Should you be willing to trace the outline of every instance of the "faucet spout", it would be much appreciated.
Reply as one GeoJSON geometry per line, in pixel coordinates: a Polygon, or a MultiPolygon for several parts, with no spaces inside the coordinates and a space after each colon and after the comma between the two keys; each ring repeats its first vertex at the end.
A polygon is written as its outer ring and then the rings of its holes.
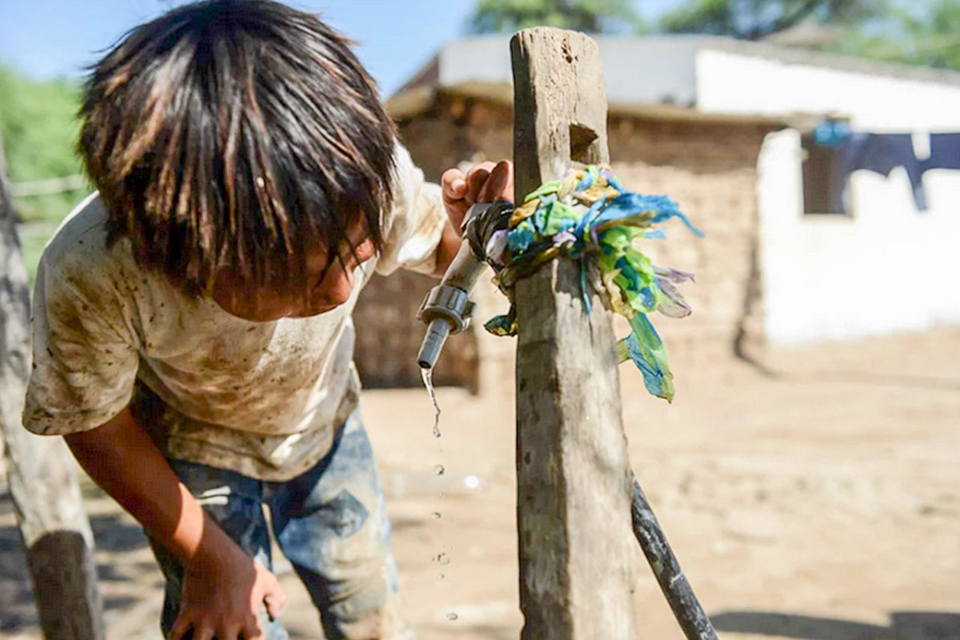
{"type": "MultiPolygon", "coordinates": [[[[419,310],[418,318],[427,324],[427,330],[418,355],[418,365],[424,369],[433,369],[448,336],[462,332],[468,327],[475,305],[468,297],[486,266],[483,255],[478,255],[474,244],[465,238],[457,254],[438,285],[429,291],[419,310]]],[[[495,220],[505,222],[513,210],[513,203],[504,201],[490,203],[474,204],[465,216],[463,228],[467,229],[473,224],[489,222],[492,216],[496,216],[495,220]]]]}

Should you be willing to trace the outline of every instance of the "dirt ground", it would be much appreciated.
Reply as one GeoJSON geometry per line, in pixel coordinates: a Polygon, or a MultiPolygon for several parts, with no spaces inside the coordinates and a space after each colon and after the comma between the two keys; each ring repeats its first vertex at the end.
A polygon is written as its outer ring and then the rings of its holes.
{"type": "MultiPolygon", "coordinates": [[[[673,406],[645,395],[638,374],[624,365],[621,370],[625,421],[633,466],[697,592],[724,639],[917,640],[960,639],[960,359],[960,328],[923,334],[772,352],[765,359],[771,374],[738,362],[674,363],[679,387],[673,406]]],[[[379,459],[393,519],[394,542],[408,614],[424,639],[516,639],[523,621],[518,611],[514,500],[513,397],[480,400],[455,389],[440,389],[442,439],[431,437],[432,409],[423,390],[367,391],[364,400],[365,416],[379,459]],[[450,564],[437,563],[439,553],[449,554],[450,564]],[[446,468],[442,477],[433,473],[438,463],[446,468]]],[[[139,529],[107,499],[87,485],[88,508],[98,541],[98,562],[111,639],[159,639],[160,578],[139,529]]],[[[0,637],[39,638],[9,497],[0,498],[0,637]]],[[[682,638],[645,563],[635,596],[641,638],[653,640],[682,638]]],[[[289,567],[278,567],[291,600],[283,617],[294,637],[321,638],[315,613],[289,567]]]]}

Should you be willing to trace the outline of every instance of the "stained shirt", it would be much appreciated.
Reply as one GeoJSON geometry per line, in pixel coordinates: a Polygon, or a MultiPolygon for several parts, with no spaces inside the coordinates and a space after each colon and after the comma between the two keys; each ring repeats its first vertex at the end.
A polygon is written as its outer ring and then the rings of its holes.
{"type": "Polygon", "coordinates": [[[128,406],[166,456],[235,471],[261,480],[282,481],[296,476],[313,466],[329,451],[336,431],[358,404],[360,384],[353,362],[354,333],[351,317],[359,292],[375,272],[386,275],[401,267],[422,272],[433,272],[445,218],[439,186],[427,183],[405,149],[397,147],[393,206],[383,214],[384,248],[379,255],[357,267],[356,284],[348,302],[328,312],[308,318],[284,318],[268,322],[252,322],[230,315],[207,297],[189,297],[176,288],[163,273],[138,267],[127,238],[107,247],[107,216],[102,199],[94,192],[65,219],[45,249],[38,268],[33,305],[33,364],[23,417],[26,428],[37,434],[63,435],[97,428],[128,406]]]}

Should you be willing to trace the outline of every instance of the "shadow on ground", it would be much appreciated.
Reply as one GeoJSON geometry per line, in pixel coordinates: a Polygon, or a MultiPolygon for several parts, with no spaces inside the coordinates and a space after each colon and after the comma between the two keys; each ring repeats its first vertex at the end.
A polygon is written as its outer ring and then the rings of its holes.
{"type": "Polygon", "coordinates": [[[717,631],[776,636],[809,640],[960,640],[960,614],[944,612],[895,612],[890,615],[891,622],[888,627],[846,620],[771,612],[741,611],[727,611],[710,616],[717,631]]]}
{"type": "MultiPolygon", "coordinates": [[[[27,629],[36,630],[39,624],[31,590],[31,580],[19,530],[15,525],[0,527],[0,635],[27,629]]],[[[90,516],[98,552],[103,551],[122,554],[140,550],[146,547],[148,543],[140,528],[113,514],[90,516]]],[[[100,562],[97,567],[98,579],[104,581],[127,580],[126,576],[118,575],[111,563],[100,562]]],[[[136,599],[125,597],[105,597],[104,606],[106,612],[129,607],[136,599]]],[[[9,504],[3,504],[2,510],[9,511],[9,504]]]]}

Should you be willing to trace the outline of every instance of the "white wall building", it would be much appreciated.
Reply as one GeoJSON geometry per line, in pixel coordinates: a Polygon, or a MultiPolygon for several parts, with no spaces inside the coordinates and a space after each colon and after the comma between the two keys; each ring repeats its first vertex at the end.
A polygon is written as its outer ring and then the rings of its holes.
{"type": "MultiPolygon", "coordinates": [[[[929,133],[960,132],[960,73],[884,64],[769,45],[698,36],[659,36],[642,38],[598,38],[611,108],[673,109],[717,116],[782,118],[786,127],[767,136],[759,156],[757,186],[765,336],[773,344],[795,344],[921,330],[944,324],[960,323],[960,170],[931,170],[922,177],[929,208],[918,212],[904,168],[896,168],[888,177],[864,171],[854,172],[849,183],[850,208],[845,214],[814,212],[804,198],[805,147],[803,140],[813,124],[826,117],[846,120],[853,130],[875,133],[912,133],[918,159],[929,153],[929,133]]],[[[394,108],[404,110],[399,100],[417,100],[418,91],[452,89],[468,94],[495,92],[511,84],[508,40],[500,36],[465,39],[446,46],[420,74],[398,93],[394,108]]]]}
{"type": "MultiPolygon", "coordinates": [[[[855,171],[848,186],[852,204],[847,215],[805,215],[802,183],[804,151],[799,130],[789,129],[768,135],[759,159],[758,186],[766,336],[774,343],[798,343],[829,339],[845,339],[930,328],[960,322],[960,171],[930,170],[922,177],[929,209],[918,212],[904,168],[895,168],[888,178],[868,171],[855,171]]],[[[869,64],[823,56],[787,53],[770,47],[738,46],[725,49],[702,49],[697,56],[697,109],[715,112],[779,114],[802,113],[847,117],[853,130],[914,134],[914,148],[920,160],[929,154],[929,133],[960,132],[960,74],[869,64]]]]}

